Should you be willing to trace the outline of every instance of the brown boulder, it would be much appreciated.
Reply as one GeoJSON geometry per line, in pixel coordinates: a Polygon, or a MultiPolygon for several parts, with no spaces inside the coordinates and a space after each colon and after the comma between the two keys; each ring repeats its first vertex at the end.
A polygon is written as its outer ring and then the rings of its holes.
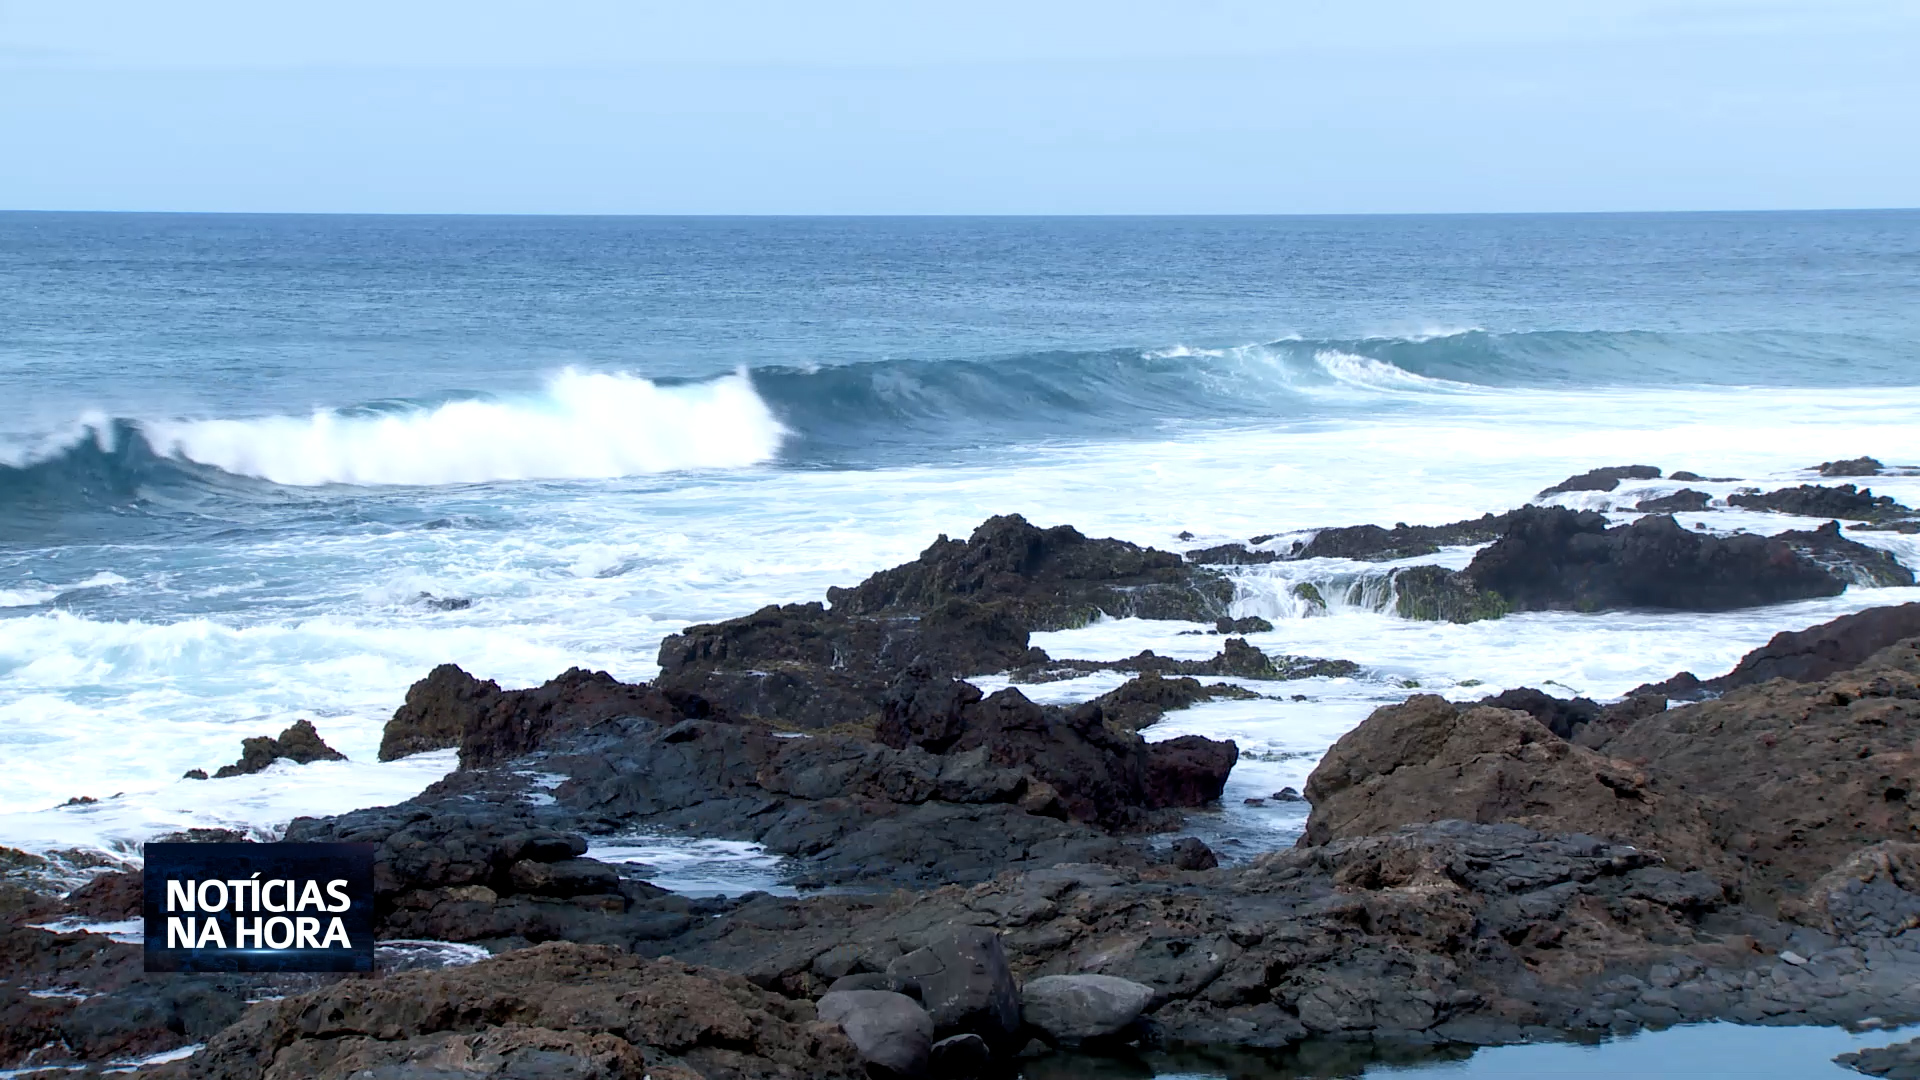
{"type": "Polygon", "coordinates": [[[1672,864],[1694,868],[1719,867],[1722,861],[1712,849],[1699,809],[1684,797],[1669,798],[1651,789],[1643,770],[1565,741],[1526,713],[1482,706],[1463,709],[1435,695],[1417,695],[1401,705],[1380,708],[1335,744],[1309,778],[1304,793],[1313,806],[1302,844],[1311,846],[1389,831],[1403,825],[1453,819],[1479,823],[1513,823],[1550,833],[1583,833],[1660,850],[1672,864]]]}

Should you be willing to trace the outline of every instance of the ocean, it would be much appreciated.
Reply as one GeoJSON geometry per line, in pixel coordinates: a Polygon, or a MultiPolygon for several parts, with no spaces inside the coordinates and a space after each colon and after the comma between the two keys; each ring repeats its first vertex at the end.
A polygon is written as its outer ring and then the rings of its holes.
{"type": "MultiPolygon", "coordinates": [[[[1920,212],[1314,218],[706,219],[0,214],[0,744],[0,844],[131,857],[143,839],[185,827],[228,827],[269,838],[291,818],[406,799],[452,767],[449,751],[378,764],[379,732],[411,682],[446,660],[507,686],[534,685],[574,665],[648,679],[661,638],[688,624],[820,597],[1003,512],[1175,550],[1343,524],[1437,523],[1515,507],[1570,473],[1631,462],[1734,478],[1709,491],[1800,482],[1809,464],[1868,453],[1894,465],[1920,461],[1920,212]],[[304,716],[350,758],[219,781],[181,780],[304,716]]],[[[1194,732],[1237,739],[1246,754],[1219,813],[1195,815],[1195,829],[1234,859],[1293,841],[1304,817],[1297,804],[1243,802],[1302,782],[1322,751],[1375,707],[1420,690],[1467,698],[1522,684],[1604,698],[1684,669],[1715,674],[1775,633],[1920,592],[1856,587],[1832,599],[1720,614],[1532,614],[1467,625],[1409,622],[1375,609],[1382,565],[1316,560],[1239,568],[1235,612],[1270,618],[1262,649],[1356,660],[1360,676],[1293,683],[1285,700],[1222,701],[1169,715],[1149,738],[1194,732]],[[1305,610],[1289,589],[1305,579],[1335,598],[1324,616],[1305,610]]],[[[1054,656],[1212,655],[1219,643],[1183,624],[1121,619],[1037,637],[1054,656]]],[[[688,881],[774,880],[778,867],[732,845],[679,847],[688,881]]],[[[1681,519],[1768,533],[1807,521],[1724,510],[1681,519]]],[[[1118,683],[1106,675],[1032,688],[1041,700],[1082,700],[1118,683]]],[[[1557,500],[1596,508],[1681,485],[1656,481],[1557,500]]],[[[1920,564],[1915,536],[1857,534],[1920,564]]],[[[1881,477],[1873,488],[1913,504],[1920,478],[1881,477]]]]}

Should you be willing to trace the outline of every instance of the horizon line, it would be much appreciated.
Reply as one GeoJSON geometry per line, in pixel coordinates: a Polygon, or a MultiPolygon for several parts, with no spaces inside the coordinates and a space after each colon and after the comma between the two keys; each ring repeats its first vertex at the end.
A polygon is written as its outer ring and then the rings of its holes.
{"type": "Polygon", "coordinates": [[[596,219],[941,220],[1077,219],[1088,220],[1164,219],[1269,219],[1499,217],[1585,217],[1912,213],[1920,210],[1920,205],[1859,207],[1794,207],[1727,209],[1698,208],[1613,210],[1350,211],[1248,212],[1244,211],[1100,212],[927,212],[918,213],[800,212],[581,212],[573,211],[189,210],[0,208],[0,216],[61,215],[216,217],[373,217],[396,218],[557,218],[596,219]]]}

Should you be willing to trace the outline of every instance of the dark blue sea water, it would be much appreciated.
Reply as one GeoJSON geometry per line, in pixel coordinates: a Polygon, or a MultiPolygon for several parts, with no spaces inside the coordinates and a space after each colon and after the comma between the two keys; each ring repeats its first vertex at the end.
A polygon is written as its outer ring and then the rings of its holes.
{"type": "MultiPolygon", "coordinates": [[[[1351,522],[1442,521],[1517,505],[1571,471],[1632,461],[1758,483],[1796,482],[1810,463],[1855,454],[1920,463],[1920,212],[1471,217],[1075,219],[649,219],[0,214],[0,753],[0,844],[129,852],[144,837],[194,824],[273,830],[293,816],[403,799],[450,767],[442,755],[374,764],[379,730],[410,682],[447,659],[514,686],[579,664],[647,678],[659,640],[687,623],[820,596],[1003,511],[1170,548],[1351,522]],[[353,760],[207,784],[177,780],[304,715],[353,760]]],[[[1322,749],[1407,682],[1462,695],[1526,683],[1603,696],[1680,669],[1715,670],[1774,633],[1910,592],[1854,589],[1831,601],[1713,616],[1537,615],[1465,627],[1404,622],[1360,601],[1311,618],[1289,591],[1298,580],[1363,585],[1381,568],[1322,562],[1244,568],[1236,610],[1275,621],[1263,648],[1356,659],[1364,675],[1307,686],[1307,701],[1222,702],[1176,714],[1154,732],[1232,735],[1246,752],[1227,800],[1301,782],[1322,749]]],[[[1178,625],[1116,620],[1038,642],[1060,656],[1210,653],[1178,625]]],[[[1232,811],[1199,829],[1253,851],[1293,840],[1297,810],[1232,811]]],[[[687,856],[778,875],[751,852],[689,847],[687,856]]],[[[1099,677],[1035,690],[1071,699],[1106,689],[1099,677]]],[[[1800,523],[1749,513],[1736,526],[1767,532],[1800,523]]],[[[1875,533],[1873,541],[1920,561],[1914,539],[1875,533]]],[[[1876,484],[1912,503],[1920,480],[1876,484]]]]}

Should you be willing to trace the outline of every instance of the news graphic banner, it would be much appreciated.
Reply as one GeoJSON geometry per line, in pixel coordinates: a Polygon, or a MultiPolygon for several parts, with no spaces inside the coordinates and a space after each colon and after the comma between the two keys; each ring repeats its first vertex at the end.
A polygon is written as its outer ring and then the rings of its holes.
{"type": "Polygon", "coordinates": [[[338,843],[153,843],[145,845],[144,910],[146,971],[153,972],[365,972],[373,970],[373,844],[338,843]]]}

